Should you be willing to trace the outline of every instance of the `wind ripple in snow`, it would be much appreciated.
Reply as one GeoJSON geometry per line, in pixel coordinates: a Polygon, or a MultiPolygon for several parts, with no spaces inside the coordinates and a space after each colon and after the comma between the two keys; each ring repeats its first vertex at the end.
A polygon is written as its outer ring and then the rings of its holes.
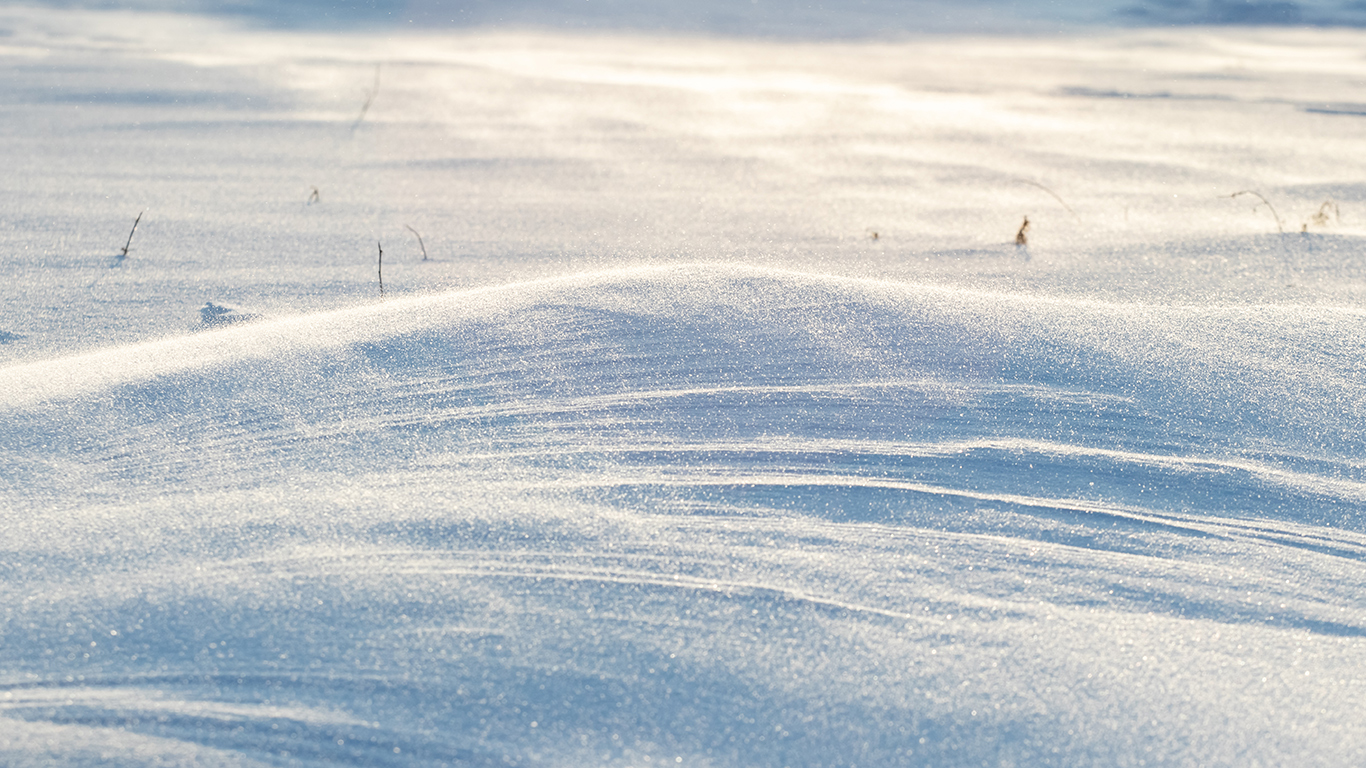
{"type": "Polygon", "coordinates": [[[1366,550],[1362,313],[1349,309],[1118,305],[707,265],[626,270],[387,302],[373,307],[257,324],[0,370],[6,528],[0,717],[8,718],[0,754],[19,762],[109,753],[130,764],[158,759],[277,763],[828,765],[1135,762],[1360,760],[1366,749],[1353,713],[1366,697],[1350,667],[1366,631],[1366,605],[1359,593],[1366,550]]]}

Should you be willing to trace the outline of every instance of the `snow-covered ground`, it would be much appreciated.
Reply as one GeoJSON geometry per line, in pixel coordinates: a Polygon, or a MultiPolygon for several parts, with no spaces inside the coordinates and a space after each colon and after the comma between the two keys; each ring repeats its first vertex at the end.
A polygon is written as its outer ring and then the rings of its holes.
{"type": "MultiPolygon", "coordinates": [[[[728,17],[621,2],[597,12],[529,3],[461,6],[465,23],[368,26],[369,12],[429,18],[448,7],[414,4],[334,17],[314,6],[115,10],[7,6],[0,17],[0,764],[602,766],[1359,765],[1366,753],[1366,57],[1366,32],[1344,27],[1095,27],[1140,19],[1135,9],[1071,6],[1046,17],[1017,5],[981,3],[922,24],[884,2],[806,9],[757,3],[728,17]]],[[[1270,21],[1293,5],[1301,21],[1351,21],[1352,5],[1149,3],[1168,21],[1270,21]]]]}

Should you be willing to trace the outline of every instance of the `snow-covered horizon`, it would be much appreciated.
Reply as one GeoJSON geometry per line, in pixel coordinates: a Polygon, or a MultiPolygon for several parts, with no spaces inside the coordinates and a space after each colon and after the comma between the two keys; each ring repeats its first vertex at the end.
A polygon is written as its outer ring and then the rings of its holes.
{"type": "Polygon", "coordinates": [[[293,0],[284,3],[249,0],[28,0],[23,5],[44,8],[160,12],[244,19],[266,27],[300,29],[362,29],[377,33],[407,29],[512,28],[566,31],[604,30],[809,39],[862,38],[893,38],[911,34],[975,33],[984,34],[1052,33],[1110,27],[1132,28],[1199,25],[1355,27],[1366,25],[1366,8],[1351,0],[1059,0],[1049,2],[1012,0],[748,0],[741,2],[658,3],[647,0],[485,0],[293,0]]]}
{"type": "MultiPolygon", "coordinates": [[[[1305,26],[1021,29],[964,27],[866,29],[883,6],[829,6],[800,17],[758,2],[724,24],[640,4],[610,4],[600,25],[567,5],[525,3],[527,18],[400,31],[361,14],[342,24],[289,20],[320,5],[0,8],[0,275],[0,765],[302,765],[657,766],[1356,765],[1366,760],[1366,599],[1366,152],[1366,31],[1305,26]]],[[[975,5],[999,24],[1037,6],[975,5]]],[[[1164,5],[1196,15],[1224,5],[1164,5]]]]}

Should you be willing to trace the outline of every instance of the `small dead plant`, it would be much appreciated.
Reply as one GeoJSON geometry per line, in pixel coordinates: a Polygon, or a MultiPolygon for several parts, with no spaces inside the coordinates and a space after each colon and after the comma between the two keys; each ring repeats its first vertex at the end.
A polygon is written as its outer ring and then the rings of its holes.
{"type": "MultiPolygon", "coordinates": [[[[1236,192],[1229,196],[1231,198],[1237,198],[1243,195],[1252,195],[1261,201],[1266,206],[1273,216],[1276,222],[1279,233],[1284,233],[1283,221],[1269,201],[1262,195],[1258,192],[1251,190],[1245,190],[1236,192]]],[[[1254,205],[1252,210],[1255,211],[1260,205],[1254,205]]]]}
{"type": "Polygon", "coordinates": [[[415,229],[410,226],[405,224],[404,227],[414,234],[419,243],[423,256],[422,261],[428,261],[428,255],[422,237],[415,229]]]}
{"type": "Polygon", "coordinates": [[[1301,233],[1307,233],[1310,226],[1327,227],[1330,222],[1330,213],[1332,214],[1331,219],[1334,223],[1340,223],[1340,210],[1338,204],[1330,199],[1324,201],[1316,212],[1309,217],[1306,221],[1302,223],[1301,233]]]}
{"type": "Polygon", "coordinates": [[[379,290],[381,299],[385,298],[385,292],[382,275],[382,260],[383,254],[382,247],[382,243],[377,241],[378,253],[378,272],[379,290]]]}
{"type": "Polygon", "coordinates": [[[372,104],[380,89],[380,82],[381,64],[377,63],[375,67],[374,81],[372,86],[367,92],[365,100],[358,115],[351,128],[353,133],[357,130],[365,118],[372,104]]]}
{"type": "MultiPolygon", "coordinates": [[[[122,265],[127,258],[131,248],[131,242],[135,233],[141,218],[145,211],[141,211],[137,216],[130,232],[124,246],[120,250],[114,257],[113,263],[109,265],[110,269],[116,268],[122,265]]],[[[103,272],[86,288],[93,289],[104,276],[108,272],[103,272]]]]}
{"type": "Polygon", "coordinates": [[[1059,194],[1047,186],[1039,182],[1024,178],[1017,178],[1013,181],[1035,187],[1045,192],[1055,200],[1070,214],[1079,222],[1082,220],[1075,210],[1071,208],[1059,194]]]}
{"type": "Polygon", "coordinates": [[[142,216],[145,211],[139,213],[136,218],[126,242],[118,256],[116,256],[116,265],[120,263],[127,258],[130,248],[132,239],[142,216]]]}

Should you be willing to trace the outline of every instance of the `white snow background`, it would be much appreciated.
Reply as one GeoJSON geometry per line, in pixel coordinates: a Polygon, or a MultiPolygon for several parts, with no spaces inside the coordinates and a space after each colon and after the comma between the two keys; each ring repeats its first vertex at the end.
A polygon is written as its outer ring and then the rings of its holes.
{"type": "Polygon", "coordinates": [[[529,1],[509,4],[6,6],[0,12],[0,764],[8,766],[817,766],[1362,765],[1366,752],[1366,40],[1355,5],[1232,2],[1038,6],[1003,3],[573,4],[529,1]]]}

